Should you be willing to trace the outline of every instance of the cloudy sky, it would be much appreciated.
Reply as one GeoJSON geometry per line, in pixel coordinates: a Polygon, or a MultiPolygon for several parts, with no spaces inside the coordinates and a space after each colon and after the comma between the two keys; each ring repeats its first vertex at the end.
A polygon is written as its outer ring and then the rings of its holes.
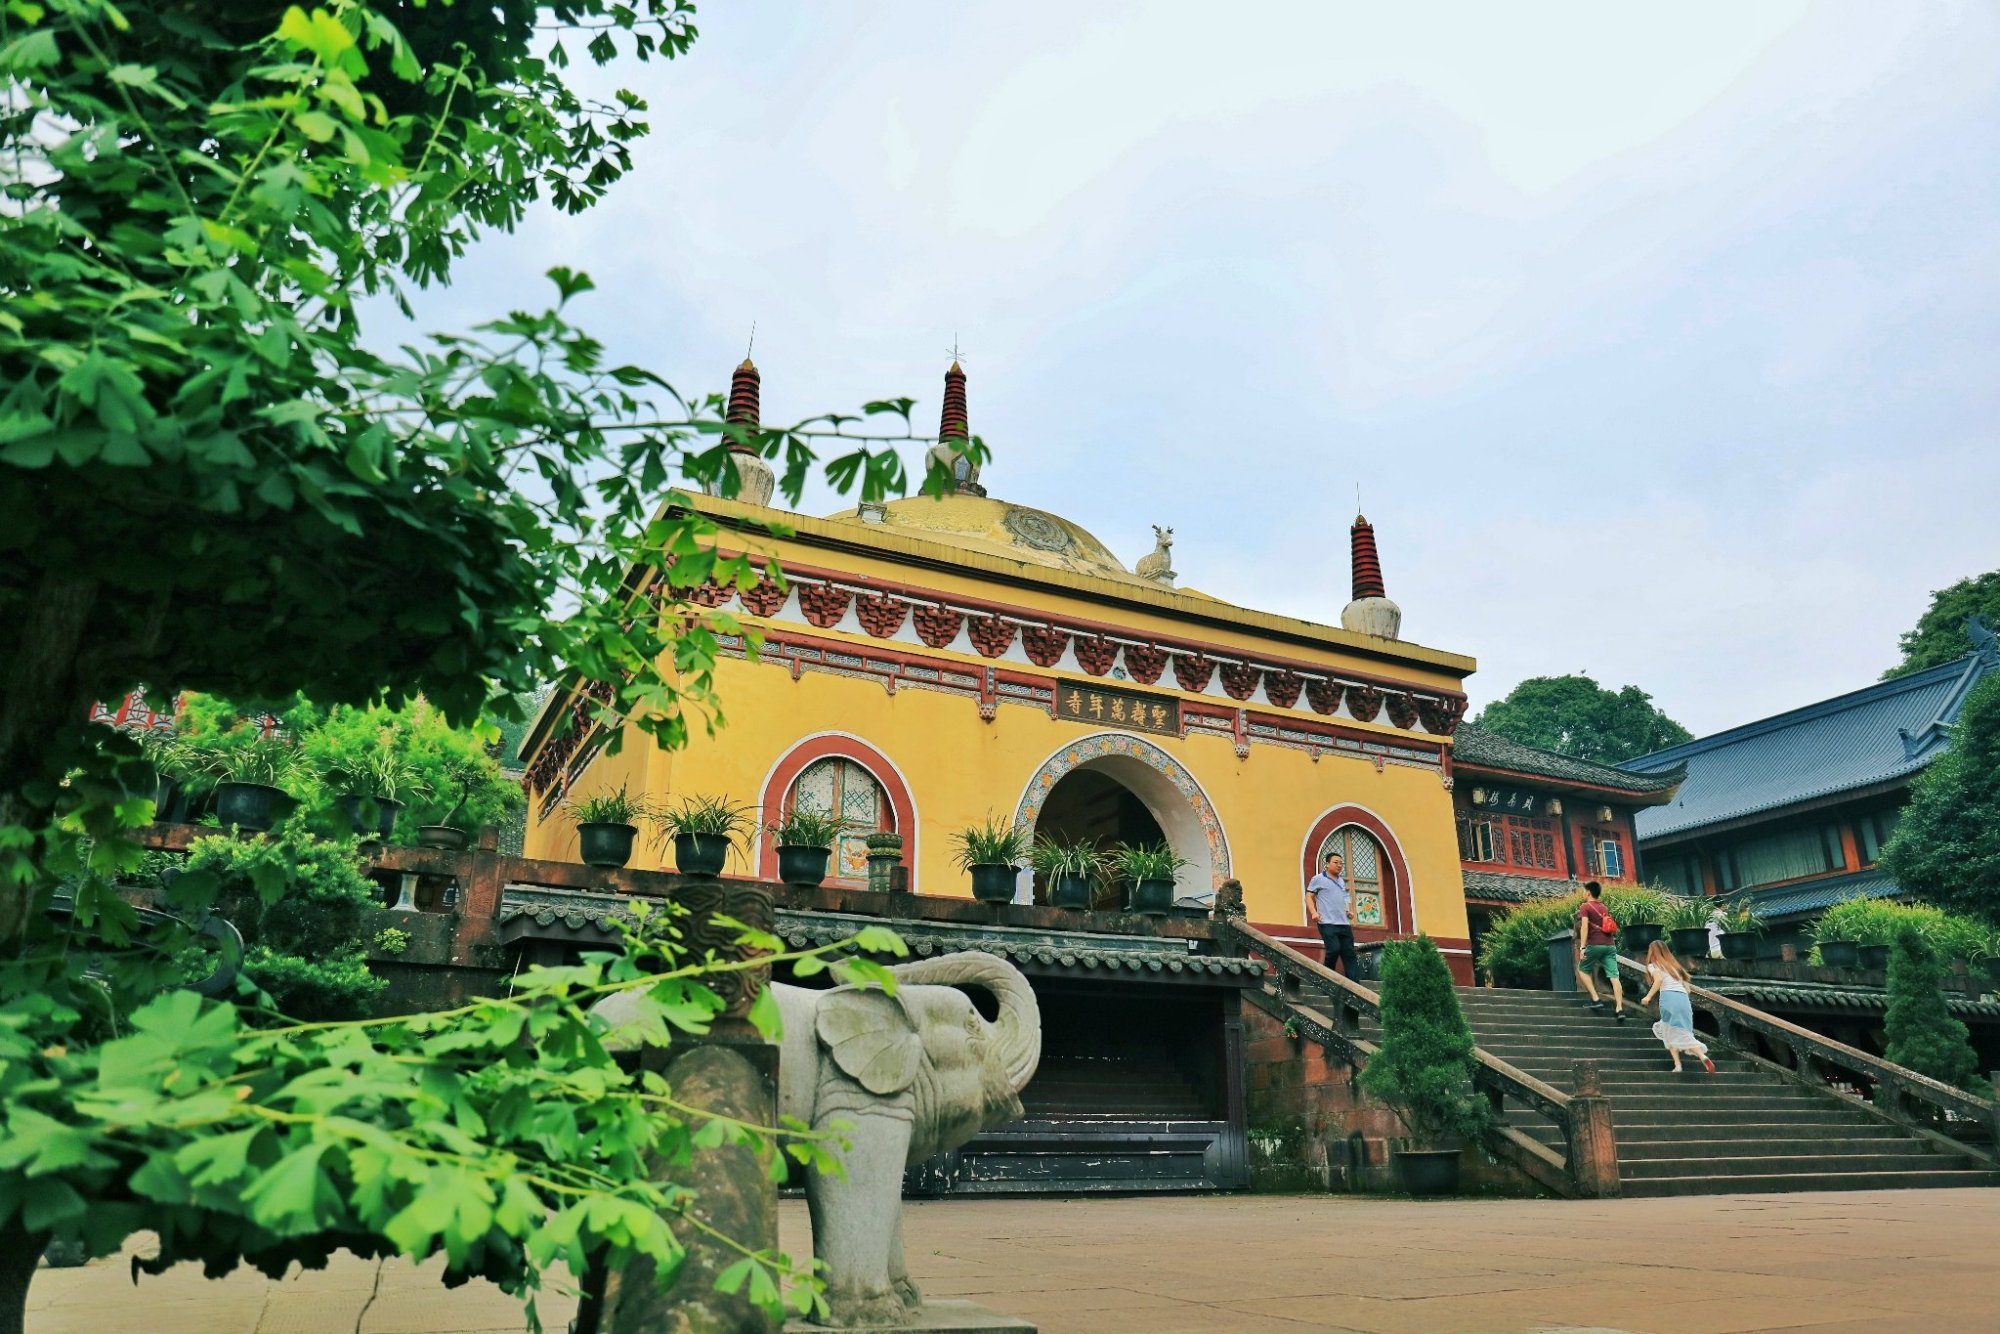
{"type": "Polygon", "coordinates": [[[1130,561],[1150,548],[1150,523],[1173,524],[1182,583],[1248,605],[1333,622],[1347,597],[1346,531],[1359,485],[1410,640],[1476,655],[1475,707],[1531,675],[1586,671],[1612,686],[1635,682],[1699,734],[1868,683],[1935,587],[2000,565],[2000,152],[2000,10],[1974,4],[1334,5],[713,2],[687,59],[614,71],[652,103],[655,132],[613,198],[580,219],[540,214],[517,235],[490,239],[420,314],[438,328],[540,299],[539,273],[557,262],[586,268],[601,286],[577,311],[614,349],[690,390],[720,390],[755,320],[767,422],[908,394],[929,429],[953,338],[966,350],[973,427],[996,449],[989,490],[1078,520],[1130,561]]]}

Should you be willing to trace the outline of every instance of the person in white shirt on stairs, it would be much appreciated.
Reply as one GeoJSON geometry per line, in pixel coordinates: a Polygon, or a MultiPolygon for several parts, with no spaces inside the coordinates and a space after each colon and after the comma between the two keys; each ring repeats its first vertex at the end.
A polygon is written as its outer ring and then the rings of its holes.
{"type": "Polygon", "coordinates": [[[1640,1001],[1641,1005],[1650,1004],[1658,997],[1660,1018],[1653,1026],[1653,1031],[1667,1049],[1677,1073],[1683,1071],[1682,1056],[1686,1052],[1698,1058],[1709,1073],[1716,1072],[1704,1043],[1694,1033],[1691,1000],[1688,988],[1689,972],[1663,941],[1653,941],[1648,950],[1646,966],[1652,978],[1652,987],[1640,1001]]]}

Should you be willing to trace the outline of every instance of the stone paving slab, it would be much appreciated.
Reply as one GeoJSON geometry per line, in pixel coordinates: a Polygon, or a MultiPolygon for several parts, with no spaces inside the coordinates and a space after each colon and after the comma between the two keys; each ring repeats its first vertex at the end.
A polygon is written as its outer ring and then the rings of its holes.
{"type": "MultiPolygon", "coordinates": [[[[965,1300],[1036,1323],[1044,1334],[1251,1334],[1461,1330],[1556,1334],[1730,1334],[1779,1328],[1821,1334],[1935,1334],[1942,1329],[2000,1328],[2000,1190],[1964,1190],[1668,1198],[1638,1201],[1401,1201],[1329,1196],[941,1200],[907,1205],[905,1229],[911,1274],[931,1298],[965,1300]]],[[[493,1334],[524,1329],[520,1304],[483,1282],[448,1291],[436,1280],[440,1267],[342,1260],[274,1283],[248,1270],[211,1283],[193,1265],[133,1283],[122,1260],[104,1260],[79,1270],[42,1270],[31,1289],[28,1334],[493,1334]]],[[[781,1211],[782,1243],[796,1254],[810,1249],[803,1203],[787,1200],[781,1211]]],[[[574,1308],[573,1298],[551,1293],[540,1302],[546,1328],[563,1330],[574,1308]]]]}

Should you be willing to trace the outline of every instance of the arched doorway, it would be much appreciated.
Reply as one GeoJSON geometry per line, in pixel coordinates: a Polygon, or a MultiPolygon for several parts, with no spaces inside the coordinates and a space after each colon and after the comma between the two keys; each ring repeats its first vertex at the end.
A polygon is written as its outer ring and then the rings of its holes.
{"type": "Polygon", "coordinates": [[[1231,873],[1228,845],[1211,802],[1185,767],[1158,746],[1126,733],[1103,733],[1071,743],[1049,757],[1030,780],[1016,812],[1016,824],[1042,834],[1089,838],[1105,846],[1118,842],[1163,841],[1190,864],[1178,880],[1176,900],[1209,903],[1217,886],[1231,873]]]}

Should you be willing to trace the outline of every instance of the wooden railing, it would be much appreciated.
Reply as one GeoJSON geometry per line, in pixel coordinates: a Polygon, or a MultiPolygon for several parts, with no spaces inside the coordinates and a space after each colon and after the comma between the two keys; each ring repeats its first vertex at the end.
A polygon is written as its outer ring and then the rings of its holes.
{"type": "MultiPolygon", "coordinates": [[[[1486,1147],[1539,1183],[1568,1197],[1611,1197],[1620,1193],[1615,1139],[1608,1101],[1598,1094],[1593,1063],[1578,1062],[1578,1094],[1566,1094],[1476,1047],[1474,1084],[1487,1098],[1495,1116],[1486,1147]],[[1505,1124],[1503,1114],[1510,1104],[1530,1109],[1550,1121],[1560,1133],[1566,1150],[1560,1156],[1543,1143],[1505,1124]]],[[[1253,1003],[1296,1026],[1302,1035],[1321,1044],[1358,1073],[1378,1049],[1360,1031],[1364,1019],[1380,1019],[1378,995],[1236,917],[1223,917],[1215,922],[1217,945],[1262,958],[1271,968],[1263,991],[1250,993],[1253,1003]]]]}
{"type": "MultiPolygon", "coordinates": [[[[1926,1137],[1937,1147],[1964,1154],[1987,1166],[2000,1167],[2000,1103],[1957,1089],[1691,983],[1689,990],[1693,1008],[1712,1017],[1723,1045],[1787,1079],[1866,1110],[1888,1122],[1926,1137]],[[1984,1151],[1963,1142],[1967,1135],[1986,1141],[1984,1151]]],[[[1629,959],[1624,962],[1644,976],[1643,966],[1629,959]]]]}

